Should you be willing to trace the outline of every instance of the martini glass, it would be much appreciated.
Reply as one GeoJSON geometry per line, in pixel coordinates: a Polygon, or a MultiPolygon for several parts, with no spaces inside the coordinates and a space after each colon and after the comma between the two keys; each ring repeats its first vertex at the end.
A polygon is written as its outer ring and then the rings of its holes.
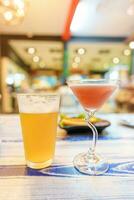
{"type": "Polygon", "coordinates": [[[85,111],[86,115],[85,119],[89,127],[92,131],[93,135],[93,139],[91,147],[89,148],[87,152],[76,155],[73,162],[76,169],[82,173],[92,175],[97,175],[105,173],[108,170],[109,166],[108,162],[106,160],[96,153],[96,145],[98,138],[98,133],[94,125],[90,122],[90,118],[92,118],[93,117],[95,112],[100,108],[111,95],[115,90],[117,87],[117,82],[116,80],[102,79],[98,80],[90,79],[84,79],[82,80],[71,80],[67,82],[69,87],[70,87],[74,94],[77,98],[80,103],[83,107],[85,111]]]}

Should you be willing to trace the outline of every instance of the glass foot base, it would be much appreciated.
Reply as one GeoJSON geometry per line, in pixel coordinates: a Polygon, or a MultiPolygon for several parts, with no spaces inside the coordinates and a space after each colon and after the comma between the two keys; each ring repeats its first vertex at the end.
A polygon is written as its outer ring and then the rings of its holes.
{"type": "Polygon", "coordinates": [[[27,166],[33,169],[40,169],[50,166],[52,162],[52,159],[49,160],[45,162],[36,162],[26,161],[27,166]]]}
{"type": "Polygon", "coordinates": [[[75,157],[73,162],[74,164],[74,166],[79,172],[90,175],[98,175],[103,174],[108,170],[109,166],[108,162],[107,161],[103,159],[99,156],[95,154],[81,153],[79,154],[75,157]]]}

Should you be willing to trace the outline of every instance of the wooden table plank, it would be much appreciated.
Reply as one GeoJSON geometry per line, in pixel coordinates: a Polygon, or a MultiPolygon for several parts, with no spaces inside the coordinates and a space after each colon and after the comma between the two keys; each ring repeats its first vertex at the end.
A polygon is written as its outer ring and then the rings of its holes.
{"type": "Polygon", "coordinates": [[[58,200],[62,199],[67,200],[74,200],[78,199],[83,200],[120,200],[134,200],[134,191],[133,187],[134,183],[134,179],[130,177],[126,178],[118,177],[103,177],[105,176],[93,177],[87,176],[83,178],[67,178],[45,177],[17,177],[19,178],[13,177],[6,177],[0,179],[0,189],[1,187],[0,198],[2,200],[39,200],[43,200],[47,199],[52,200],[56,199],[58,200]]]}

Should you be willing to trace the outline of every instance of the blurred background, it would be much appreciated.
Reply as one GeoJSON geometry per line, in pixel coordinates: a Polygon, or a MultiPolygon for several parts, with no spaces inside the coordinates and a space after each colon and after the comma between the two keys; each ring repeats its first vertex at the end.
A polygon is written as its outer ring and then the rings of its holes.
{"type": "Polygon", "coordinates": [[[134,113],[134,0],[46,0],[0,0],[0,113],[18,113],[16,98],[16,93],[23,92],[58,92],[61,96],[61,112],[81,112],[82,108],[78,105],[76,100],[66,85],[66,81],[72,79],[93,78],[97,79],[104,78],[116,78],[120,79],[120,88],[113,96],[103,107],[100,112],[106,113],[113,112],[121,113],[126,112],[134,113]]]}

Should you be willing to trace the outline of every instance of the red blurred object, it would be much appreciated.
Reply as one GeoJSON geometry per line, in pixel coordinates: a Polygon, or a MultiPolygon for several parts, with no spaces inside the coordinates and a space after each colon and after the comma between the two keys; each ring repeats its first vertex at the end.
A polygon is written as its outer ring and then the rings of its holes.
{"type": "Polygon", "coordinates": [[[65,41],[69,40],[71,36],[70,30],[70,26],[75,12],[77,6],[79,2],[79,0],[72,0],[72,2],[70,6],[67,18],[64,29],[62,36],[62,39],[65,41]]]}

